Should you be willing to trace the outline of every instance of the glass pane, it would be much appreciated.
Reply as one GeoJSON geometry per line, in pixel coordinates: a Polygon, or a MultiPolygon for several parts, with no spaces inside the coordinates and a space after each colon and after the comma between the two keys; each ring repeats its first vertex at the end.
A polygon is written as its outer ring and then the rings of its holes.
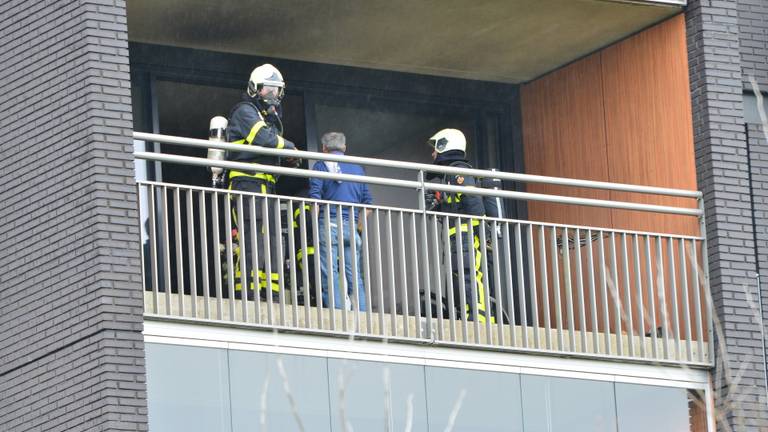
{"type": "Polygon", "coordinates": [[[145,346],[147,374],[149,429],[155,431],[186,432],[231,431],[230,414],[227,355],[227,350],[221,349],[147,343],[145,346]]]}
{"type": "Polygon", "coordinates": [[[615,405],[613,383],[609,382],[527,375],[522,375],[521,381],[523,398],[524,426],[526,432],[544,431],[549,432],[593,432],[616,431],[615,405]]]}
{"type": "Polygon", "coordinates": [[[295,430],[314,431],[329,431],[327,360],[323,358],[304,356],[282,355],[244,351],[231,350],[229,362],[232,379],[231,390],[233,431],[238,432],[266,430],[283,431],[295,430]],[[294,399],[298,416],[303,428],[299,429],[299,423],[295,417],[289,401],[289,396],[294,399]],[[279,372],[278,359],[282,362],[285,373],[285,381],[279,372]],[[264,409],[266,409],[265,428],[261,428],[264,409]],[[289,392],[284,389],[287,381],[289,392]]]}
{"type": "Polygon", "coordinates": [[[424,368],[420,366],[396,364],[387,364],[375,362],[328,359],[328,374],[330,393],[331,418],[334,431],[342,431],[342,420],[348,421],[353,430],[369,432],[391,430],[404,430],[407,422],[410,402],[412,430],[417,431],[427,430],[427,414],[424,383],[424,368]],[[390,392],[386,392],[385,377],[388,372],[390,392]],[[387,416],[388,409],[391,415],[387,416]]]}
{"type": "Polygon", "coordinates": [[[430,430],[445,431],[463,390],[465,393],[461,404],[455,415],[454,431],[523,431],[520,391],[520,377],[516,374],[433,367],[426,367],[426,380],[428,400],[429,424],[430,430]]]}
{"type": "Polygon", "coordinates": [[[687,390],[682,388],[674,388],[632,384],[616,383],[615,388],[619,431],[624,432],[643,432],[647,431],[670,432],[689,432],[688,405],[687,390]]]}

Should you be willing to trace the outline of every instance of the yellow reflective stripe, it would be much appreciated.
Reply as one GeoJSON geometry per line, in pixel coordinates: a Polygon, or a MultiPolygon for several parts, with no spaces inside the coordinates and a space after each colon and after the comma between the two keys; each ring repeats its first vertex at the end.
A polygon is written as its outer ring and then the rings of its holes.
{"type": "MultiPolygon", "coordinates": [[[[294,210],[293,215],[293,227],[298,229],[299,225],[297,219],[299,216],[302,209],[303,208],[299,207],[294,210]]],[[[307,204],[304,205],[304,210],[307,211],[311,211],[311,206],[307,204]]]]}
{"type": "MultiPolygon", "coordinates": [[[[303,249],[300,249],[296,254],[296,258],[299,262],[303,259],[304,253],[303,249]]],[[[312,245],[307,248],[307,255],[312,255],[315,253],[315,249],[312,245]]]]}
{"type": "MultiPolygon", "coordinates": [[[[462,223],[464,224],[461,224],[461,232],[468,232],[469,230],[468,226],[466,223],[462,223]]],[[[456,230],[455,226],[449,229],[449,236],[455,235],[456,234],[456,230]]],[[[480,221],[476,220],[472,220],[472,226],[478,226],[480,225],[480,221]]]]}
{"type": "Polygon", "coordinates": [[[279,136],[277,136],[277,144],[276,148],[279,149],[283,149],[285,146],[285,141],[283,137],[279,136]]]}
{"type": "Polygon", "coordinates": [[[261,128],[265,127],[266,125],[264,121],[260,120],[254,124],[245,140],[246,144],[251,144],[255,138],[256,134],[261,130],[261,128]]]}
{"type": "Polygon", "coordinates": [[[457,193],[454,198],[452,195],[448,195],[446,200],[448,204],[453,204],[454,202],[458,204],[459,203],[461,202],[462,198],[462,193],[457,193]]]}
{"type": "Polygon", "coordinates": [[[245,139],[241,139],[239,140],[234,141],[231,143],[236,144],[243,144],[245,143],[245,139]]]}
{"type": "MultiPolygon", "coordinates": [[[[261,179],[271,183],[276,183],[276,179],[273,175],[264,173],[260,173],[252,174],[234,170],[230,170],[229,173],[229,178],[230,180],[236,177],[241,177],[241,176],[259,179],[261,179]]],[[[261,192],[264,193],[266,192],[261,192]]]]}
{"type": "MultiPolygon", "coordinates": [[[[301,207],[297,207],[294,211],[293,213],[293,217],[294,219],[298,217],[299,216],[302,209],[301,207]]],[[[303,209],[309,211],[311,210],[311,206],[308,204],[304,204],[303,209]]]]}

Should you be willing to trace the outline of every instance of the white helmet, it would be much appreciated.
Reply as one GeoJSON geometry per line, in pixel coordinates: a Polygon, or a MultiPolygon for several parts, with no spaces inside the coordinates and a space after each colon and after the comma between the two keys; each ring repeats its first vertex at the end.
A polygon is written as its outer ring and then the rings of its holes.
{"type": "Polygon", "coordinates": [[[435,149],[436,153],[440,154],[452,150],[459,150],[466,153],[466,139],[463,133],[456,129],[449,128],[441,130],[432,136],[427,144],[435,149]]]}
{"type": "Polygon", "coordinates": [[[283,97],[285,84],[281,73],[277,68],[270,64],[265,64],[255,68],[252,72],[249,79],[247,91],[248,95],[253,98],[258,97],[269,105],[279,105],[283,97]],[[271,90],[265,94],[262,94],[262,88],[267,88],[271,90]]]}

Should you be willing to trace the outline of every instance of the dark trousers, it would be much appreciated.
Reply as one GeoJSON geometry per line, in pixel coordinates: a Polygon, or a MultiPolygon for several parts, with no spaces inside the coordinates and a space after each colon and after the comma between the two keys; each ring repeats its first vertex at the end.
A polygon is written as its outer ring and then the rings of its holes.
{"type": "Polygon", "coordinates": [[[316,281],[315,256],[316,251],[313,233],[313,224],[312,213],[310,204],[305,204],[303,208],[295,208],[293,218],[294,245],[297,268],[296,274],[297,280],[297,286],[302,294],[304,302],[310,301],[312,305],[316,304],[315,292],[314,289],[316,281]],[[301,237],[304,232],[306,236],[306,251],[302,246],[301,237]],[[304,213],[304,225],[301,221],[301,213],[304,213]],[[304,271],[307,275],[307,282],[304,281],[304,271]]]}
{"type": "MultiPolygon", "coordinates": [[[[479,321],[484,323],[489,315],[494,323],[495,321],[492,308],[486,304],[486,290],[491,288],[485,286],[482,270],[482,258],[480,239],[477,233],[477,227],[475,227],[475,233],[471,239],[465,224],[463,224],[461,235],[461,250],[459,250],[459,243],[454,232],[450,236],[451,261],[453,276],[454,303],[457,309],[461,308],[461,268],[463,268],[463,274],[464,290],[466,302],[465,311],[468,319],[473,320],[475,307],[477,311],[479,321]],[[472,286],[473,280],[476,285],[477,298],[473,297],[473,290],[472,286]]],[[[493,292],[488,292],[489,297],[493,297],[493,292]]]]}
{"type": "MultiPolygon", "coordinates": [[[[237,226],[241,247],[245,249],[245,267],[250,270],[246,276],[247,289],[251,298],[257,279],[259,290],[265,289],[270,286],[272,293],[278,293],[280,284],[278,270],[283,261],[283,257],[278,255],[277,244],[283,239],[280,233],[281,227],[276,226],[275,211],[275,202],[262,196],[255,196],[243,195],[243,226],[238,225],[239,218],[235,201],[232,204],[234,220],[237,226]],[[256,270],[254,273],[253,262],[253,252],[254,236],[256,240],[257,256],[256,270]],[[251,209],[252,201],[255,208],[255,222],[256,232],[253,231],[251,209]],[[266,204],[267,218],[264,218],[265,200],[266,204]],[[269,255],[269,268],[266,267],[268,253],[269,255]],[[267,239],[269,243],[267,248],[267,239]]],[[[264,180],[247,177],[237,177],[232,180],[230,188],[233,190],[266,194],[275,194],[275,184],[264,180]]],[[[235,285],[236,295],[242,290],[240,265],[236,263],[235,285]]]]}

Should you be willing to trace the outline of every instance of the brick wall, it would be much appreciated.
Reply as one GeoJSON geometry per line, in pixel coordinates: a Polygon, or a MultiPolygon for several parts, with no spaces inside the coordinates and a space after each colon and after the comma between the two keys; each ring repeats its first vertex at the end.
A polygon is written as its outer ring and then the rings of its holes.
{"type": "Polygon", "coordinates": [[[748,79],[748,74],[753,74],[764,91],[768,91],[768,3],[764,0],[738,0],[738,22],[740,34],[740,50],[744,76],[743,75],[744,88],[752,91],[748,79]]]}
{"type": "Polygon", "coordinates": [[[133,183],[131,132],[132,128],[125,2],[118,0],[83,0],[75,2],[11,0],[0,4],[0,94],[0,203],[0,335],[0,430],[146,430],[146,405],[142,323],[142,300],[136,196],[133,183]]]}
{"type": "Polygon", "coordinates": [[[715,390],[715,406],[719,419],[718,430],[757,430],[768,427],[768,412],[765,408],[761,345],[759,336],[759,325],[754,319],[754,311],[747,300],[747,292],[755,293],[755,246],[752,224],[746,136],[744,128],[742,97],[742,77],[737,3],[714,0],[691,0],[686,13],[694,134],[698,184],[704,195],[707,224],[708,253],[713,306],[722,331],[714,340],[724,350],[716,349],[717,369],[712,373],[715,390]]]}

